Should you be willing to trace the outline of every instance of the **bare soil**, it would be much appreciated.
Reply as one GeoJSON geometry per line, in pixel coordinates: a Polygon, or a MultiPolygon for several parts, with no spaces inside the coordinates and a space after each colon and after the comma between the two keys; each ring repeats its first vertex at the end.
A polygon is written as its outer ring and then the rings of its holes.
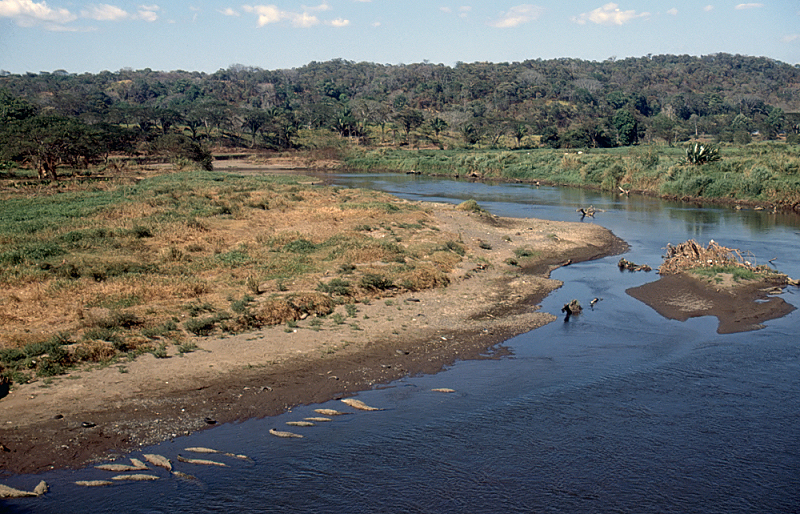
{"type": "Polygon", "coordinates": [[[765,321],[782,317],[796,309],[778,296],[785,284],[775,285],[763,280],[735,282],[728,275],[720,283],[713,285],[707,281],[699,280],[687,272],[663,276],[657,281],[626,290],[628,294],[645,303],[666,318],[684,321],[690,318],[705,316],[716,316],[719,321],[717,333],[724,334],[755,330],[762,328],[765,321]]]}
{"type": "Polygon", "coordinates": [[[558,266],[625,251],[625,244],[608,231],[593,224],[507,219],[460,211],[449,205],[432,206],[432,217],[440,230],[458,234],[467,248],[467,256],[451,274],[450,286],[358,304],[357,313],[339,325],[314,326],[312,317],[298,322],[296,327],[278,326],[224,338],[197,338],[198,351],[178,355],[173,347],[169,358],[158,359],[149,354],[127,363],[77,369],[48,383],[42,381],[16,386],[0,402],[0,467],[4,473],[34,473],[53,468],[78,467],[219,424],[279,414],[295,406],[344,397],[408,375],[434,373],[460,359],[493,358],[507,352],[499,343],[554,320],[556,316],[538,311],[541,299],[562,284],[547,277],[558,266]],[[520,260],[521,267],[506,263],[522,246],[535,250],[535,256],[520,260]]]}

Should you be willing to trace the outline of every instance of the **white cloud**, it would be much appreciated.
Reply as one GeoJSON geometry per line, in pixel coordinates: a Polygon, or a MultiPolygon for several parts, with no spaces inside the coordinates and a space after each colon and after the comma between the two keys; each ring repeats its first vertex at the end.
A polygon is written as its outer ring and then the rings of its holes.
{"type": "Polygon", "coordinates": [[[376,27],[376,28],[381,26],[382,25],[381,22],[378,21],[371,23],[372,27],[376,27]]]}
{"type": "Polygon", "coordinates": [[[95,5],[91,5],[86,9],[81,11],[81,16],[99,21],[116,21],[126,19],[130,17],[130,14],[126,11],[118,7],[106,4],[97,4],[95,5]]]}
{"type": "Polygon", "coordinates": [[[622,25],[637,18],[649,17],[650,13],[646,12],[638,13],[634,10],[623,11],[618,8],[618,4],[614,3],[609,3],[592,11],[572,18],[573,21],[579,24],[584,24],[588,21],[593,23],[605,25],[622,25]]]}
{"type": "Polygon", "coordinates": [[[708,5],[703,8],[703,9],[705,12],[709,12],[713,10],[714,8],[714,6],[712,5],[708,5]]]}
{"type": "Polygon", "coordinates": [[[304,5],[303,7],[303,11],[305,12],[312,11],[312,12],[317,11],[327,11],[333,9],[330,5],[325,2],[324,2],[318,6],[309,7],[304,5]]]}
{"type": "Polygon", "coordinates": [[[744,4],[740,4],[736,5],[735,9],[738,10],[744,10],[756,8],[760,8],[764,6],[764,4],[758,3],[742,3],[744,4]]]}
{"type": "Polygon", "coordinates": [[[31,0],[0,0],[0,17],[4,17],[13,19],[21,26],[31,26],[39,24],[46,24],[48,29],[53,30],[58,30],[57,26],[72,22],[78,17],[65,8],[56,9],[50,8],[45,1],[36,3],[31,0]]]}
{"type": "Polygon", "coordinates": [[[243,8],[246,12],[253,13],[258,16],[258,26],[262,27],[271,23],[276,23],[285,18],[284,14],[274,5],[262,5],[254,6],[244,5],[243,8]]]}
{"type": "Polygon", "coordinates": [[[291,20],[291,24],[296,27],[305,28],[309,28],[316,25],[320,23],[317,17],[305,12],[301,14],[293,13],[288,13],[287,17],[291,20]]]}
{"type": "Polygon", "coordinates": [[[232,16],[239,17],[240,13],[235,10],[231,8],[227,8],[225,9],[219,10],[217,11],[226,16],[232,16]]]}
{"type": "Polygon", "coordinates": [[[326,23],[334,27],[344,27],[349,25],[350,21],[346,19],[339,18],[330,21],[326,23]]]}
{"type": "Polygon", "coordinates": [[[667,11],[666,10],[667,14],[673,15],[674,16],[678,14],[678,9],[676,8],[672,8],[667,11]]]}
{"type": "Polygon", "coordinates": [[[781,42],[786,43],[790,43],[797,40],[800,40],[800,34],[790,34],[792,35],[788,35],[781,38],[781,42]]]}
{"type": "Polygon", "coordinates": [[[489,23],[489,25],[498,28],[512,28],[538,19],[545,10],[541,7],[530,4],[523,4],[518,6],[513,7],[507,11],[502,13],[498,19],[489,23]]]}
{"type": "MultiPolygon", "coordinates": [[[[331,10],[332,8],[326,1],[316,6],[302,6],[302,12],[280,10],[276,5],[243,5],[242,8],[245,12],[257,15],[258,19],[257,23],[258,27],[263,27],[270,24],[288,21],[292,26],[302,28],[309,28],[318,25],[322,23],[318,17],[311,13],[331,10]]],[[[336,19],[323,22],[329,26],[341,27],[348,25],[351,21],[341,18],[336,19]]]]}
{"type": "Polygon", "coordinates": [[[459,13],[459,17],[466,18],[470,12],[471,12],[472,8],[471,6],[462,6],[458,8],[459,13]]]}
{"type": "Polygon", "coordinates": [[[447,13],[451,13],[452,11],[453,10],[449,7],[445,7],[447,6],[443,7],[438,8],[443,12],[447,13]]]}
{"type": "Polygon", "coordinates": [[[158,20],[158,16],[157,12],[161,9],[156,5],[140,5],[137,15],[137,18],[146,21],[150,22],[154,22],[158,20]]]}

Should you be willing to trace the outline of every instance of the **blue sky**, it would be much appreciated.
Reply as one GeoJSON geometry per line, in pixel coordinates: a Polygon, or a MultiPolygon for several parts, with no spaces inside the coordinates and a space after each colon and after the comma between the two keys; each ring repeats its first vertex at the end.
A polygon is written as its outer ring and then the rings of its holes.
{"type": "Polygon", "coordinates": [[[524,5],[517,0],[310,0],[306,3],[287,0],[267,0],[262,3],[238,3],[234,1],[192,0],[185,2],[166,0],[91,2],[83,0],[0,0],[0,69],[16,73],[63,70],[75,73],[116,71],[122,68],[213,72],[236,63],[269,69],[297,68],[310,62],[336,59],[394,64],[428,61],[448,65],[476,61],[509,62],[566,57],[594,60],[664,54],[704,55],[719,52],[769,57],[792,64],[800,64],[800,3],[795,0],[752,2],[709,0],[698,2],[679,0],[621,0],[617,2],[544,0],[524,5]]]}

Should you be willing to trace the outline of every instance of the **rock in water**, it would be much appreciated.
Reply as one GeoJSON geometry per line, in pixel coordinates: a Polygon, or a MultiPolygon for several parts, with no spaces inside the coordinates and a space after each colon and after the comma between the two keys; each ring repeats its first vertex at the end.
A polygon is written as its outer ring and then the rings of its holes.
{"type": "Polygon", "coordinates": [[[338,411],[333,409],[319,408],[321,409],[314,409],[314,412],[327,416],[337,416],[346,414],[348,413],[338,411]]]}
{"type": "Polygon", "coordinates": [[[33,491],[36,496],[40,496],[44,494],[48,491],[49,488],[47,483],[46,482],[42,480],[34,489],[34,491],[33,491]]]}
{"type": "Polygon", "coordinates": [[[130,459],[132,464],[136,469],[137,470],[147,470],[148,468],[143,462],[137,459],[133,458],[130,459]]]}
{"type": "Polygon", "coordinates": [[[308,417],[303,419],[307,420],[305,421],[314,422],[329,422],[333,420],[331,418],[323,417],[308,417]]]}
{"type": "Polygon", "coordinates": [[[113,482],[105,480],[93,480],[89,481],[76,481],[75,484],[86,487],[98,487],[112,485],[113,482]]]}
{"type": "Polygon", "coordinates": [[[159,478],[158,476],[145,474],[132,474],[128,475],[118,475],[111,478],[111,480],[118,481],[149,481],[158,480],[159,478]]]}
{"type": "Polygon", "coordinates": [[[286,431],[280,431],[274,428],[269,430],[269,433],[272,435],[283,438],[303,438],[304,436],[290,432],[286,431]]]}
{"type": "Polygon", "coordinates": [[[156,466],[164,468],[171,472],[172,468],[171,461],[165,457],[155,454],[145,454],[144,456],[145,460],[156,466]]]}
{"type": "Polygon", "coordinates": [[[341,399],[342,402],[354,408],[359,410],[370,411],[377,411],[382,409],[372,407],[367,405],[362,401],[350,398],[341,399]]]}
{"type": "Polygon", "coordinates": [[[174,475],[182,479],[189,480],[197,480],[197,478],[191,475],[178,471],[173,471],[173,475],[174,475]]]}
{"type": "Polygon", "coordinates": [[[0,484],[0,498],[13,498],[36,497],[43,495],[48,491],[48,486],[45,481],[41,481],[35,488],[33,491],[23,491],[0,484]]]}
{"type": "Polygon", "coordinates": [[[214,466],[227,467],[227,464],[215,461],[200,459],[193,459],[185,458],[178,454],[177,459],[178,461],[186,463],[202,465],[210,465],[214,466]]]}
{"type": "Polygon", "coordinates": [[[185,448],[186,451],[197,453],[211,454],[218,453],[222,453],[218,450],[204,447],[191,447],[189,448],[185,448]]]}
{"type": "Polygon", "coordinates": [[[316,425],[312,422],[308,421],[288,421],[290,422],[286,422],[286,424],[291,426],[308,427],[314,426],[316,425]]]}
{"type": "Polygon", "coordinates": [[[455,390],[448,388],[435,388],[431,390],[435,392],[448,393],[453,393],[456,391],[455,390]]]}
{"type": "Polygon", "coordinates": [[[224,453],[226,456],[242,460],[250,460],[248,456],[241,454],[228,453],[224,453]]]}
{"type": "Polygon", "coordinates": [[[145,466],[130,465],[120,464],[104,464],[95,466],[96,468],[101,470],[118,472],[133,471],[139,471],[149,469],[145,466]]]}

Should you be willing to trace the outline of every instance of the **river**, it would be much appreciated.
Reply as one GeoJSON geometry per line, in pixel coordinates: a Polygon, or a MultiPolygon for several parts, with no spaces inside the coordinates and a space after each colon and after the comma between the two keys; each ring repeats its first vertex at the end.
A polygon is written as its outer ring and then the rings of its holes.
{"type": "MultiPolygon", "coordinates": [[[[91,512],[171,513],[186,512],[440,513],[580,512],[681,513],[800,512],[800,310],[768,323],[762,330],[728,335],[716,334],[716,318],[698,318],[683,322],[666,319],[625,293],[626,289],[658,279],[655,273],[619,272],[618,256],[561,268],[552,275],[565,284],[543,301],[542,310],[558,314],[562,305],[575,297],[585,305],[595,296],[603,300],[568,322],[558,321],[505,342],[513,355],[497,360],[464,361],[437,375],[408,378],[359,394],[358,399],[385,410],[338,417],[307,430],[303,439],[281,439],[270,436],[267,429],[314,414],[312,408],[345,408],[339,401],[297,408],[281,416],[226,425],[142,450],[174,458],[187,446],[205,446],[250,456],[248,462],[223,457],[229,468],[191,467],[195,482],[171,478],[152,483],[126,483],[107,488],[80,488],[73,481],[107,478],[108,473],[93,469],[48,472],[36,477],[15,477],[12,486],[46,480],[52,491],[41,498],[0,503],[0,511],[48,513],[91,512]],[[452,394],[431,392],[432,388],[453,388],[452,394]]],[[[327,175],[334,184],[383,190],[408,199],[457,203],[472,198],[495,215],[578,221],[577,208],[592,205],[601,212],[582,221],[602,225],[630,244],[627,260],[658,266],[667,243],[677,244],[691,238],[749,251],[758,264],[772,259],[778,270],[800,278],[800,219],[792,215],[665,202],[656,199],[520,184],[488,184],[401,175],[327,175]]],[[[782,296],[791,304],[800,307],[800,291],[790,286],[782,296]]]]}

